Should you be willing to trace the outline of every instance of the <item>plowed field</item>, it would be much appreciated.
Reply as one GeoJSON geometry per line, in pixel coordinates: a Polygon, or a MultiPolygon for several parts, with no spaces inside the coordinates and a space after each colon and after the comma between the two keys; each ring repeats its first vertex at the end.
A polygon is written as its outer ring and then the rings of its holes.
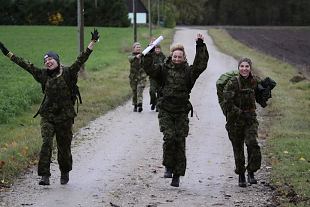
{"type": "Polygon", "coordinates": [[[227,28],[228,33],[234,38],[247,45],[253,48],[255,48],[263,52],[285,61],[291,64],[296,65],[303,74],[310,77],[310,27],[257,27],[253,28],[227,28]]]}

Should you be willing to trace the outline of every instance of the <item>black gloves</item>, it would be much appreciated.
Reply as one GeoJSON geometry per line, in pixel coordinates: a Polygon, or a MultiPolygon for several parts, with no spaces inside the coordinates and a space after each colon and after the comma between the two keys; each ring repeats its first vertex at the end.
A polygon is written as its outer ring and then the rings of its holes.
{"type": "Polygon", "coordinates": [[[268,77],[267,77],[259,83],[255,92],[255,98],[257,103],[259,103],[264,109],[267,105],[267,103],[268,99],[272,97],[271,94],[271,90],[276,86],[276,82],[270,78],[268,77]]]}
{"type": "Polygon", "coordinates": [[[266,88],[266,89],[262,91],[262,96],[263,100],[267,100],[266,101],[270,98],[271,98],[271,92],[269,88],[270,87],[266,88]]]}
{"type": "Polygon", "coordinates": [[[196,40],[196,45],[199,46],[203,46],[204,44],[203,39],[199,38],[196,40]]]}
{"type": "Polygon", "coordinates": [[[1,41],[0,43],[0,48],[3,54],[6,56],[8,55],[9,51],[2,43],[1,41]]]}
{"type": "Polygon", "coordinates": [[[94,32],[91,32],[92,38],[91,36],[91,40],[97,42],[98,41],[100,36],[97,30],[97,29],[94,28],[94,32]]]}

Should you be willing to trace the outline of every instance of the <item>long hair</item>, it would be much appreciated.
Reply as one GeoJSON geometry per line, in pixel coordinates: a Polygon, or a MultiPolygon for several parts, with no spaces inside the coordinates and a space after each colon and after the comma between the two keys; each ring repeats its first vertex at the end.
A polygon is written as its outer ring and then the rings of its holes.
{"type": "Polygon", "coordinates": [[[238,70],[239,68],[239,67],[242,62],[247,62],[250,66],[251,71],[252,69],[252,62],[250,58],[244,57],[240,59],[238,63],[238,70]]]}

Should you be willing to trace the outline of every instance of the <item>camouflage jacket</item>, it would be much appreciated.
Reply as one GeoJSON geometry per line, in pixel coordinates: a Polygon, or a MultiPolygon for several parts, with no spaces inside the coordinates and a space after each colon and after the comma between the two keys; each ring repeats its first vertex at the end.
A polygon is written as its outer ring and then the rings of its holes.
{"type": "Polygon", "coordinates": [[[226,115],[235,117],[239,115],[243,112],[251,112],[254,114],[256,109],[255,98],[255,94],[257,87],[258,83],[260,82],[260,78],[255,76],[250,75],[247,79],[243,78],[242,76],[238,75],[239,76],[232,77],[225,86],[223,90],[223,94],[224,98],[223,104],[225,112],[226,115]]]}
{"type": "Polygon", "coordinates": [[[147,76],[143,68],[141,63],[141,59],[139,59],[134,56],[138,55],[133,53],[132,54],[128,56],[128,58],[130,65],[130,70],[129,79],[134,81],[138,81],[146,79],[147,76]]]}
{"type": "Polygon", "coordinates": [[[78,71],[79,73],[80,68],[87,60],[92,51],[87,48],[77,59],[70,67],[60,67],[60,72],[52,75],[48,75],[47,69],[42,69],[35,67],[32,63],[14,55],[12,56],[11,60],[31,74],[37,82],[41,83],[43,91],[45,95],[40,108],[38,112],[41,116],[52,122],[61,122],[65,120],[72,119],[77,115],[74,109],[74,102],[72,101],[72,97],[71,90],[67,81],[68,80],[73,81],[77,81],[78,71]]]}
{"type": "Polygon", "coordinates": [[[166,57],[161,51],[159,54],[156,54],[154,51],[153,56],[154,60],[154,64],[159,64],[164,63],[164,61],[166,57]]]}
{"type": "Polygon", "coordinates": [[[161,96],[158,101],[158,107],[172,113],[188,112],[192,108],[190,102],[189,103],[191,89],[194,85],[196,80],[202,72],[206,69],[209,57],[208,50],[205,44],[202,46],[196,46],[196,55],[192,66],[185,62],[183,64],[177,65],[172,62],[171,57],[168,57],[163,64],[154,64],[154,57],[152,54],[148,54],[144,57],[143,62],[143,66],[148,75],[154,79],[160,84],[161,89],[161,96]]]}

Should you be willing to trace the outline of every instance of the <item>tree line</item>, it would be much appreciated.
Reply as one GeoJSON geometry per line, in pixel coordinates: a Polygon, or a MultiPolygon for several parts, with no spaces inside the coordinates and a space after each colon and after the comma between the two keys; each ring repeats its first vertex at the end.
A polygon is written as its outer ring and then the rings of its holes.
{"type": "MultiPolygon", "coordinates": [[[[77,25],[77,0],[0,0],[0,25],[72,25],[77,25]]],[[[98,0],[96,5],[94,0],[84,0],[84,24],[87,26],[115,26],[126,27],[130,25],[130,22],[128,18],[128,10],[124,0],[98,0]]]]}
{"type": "MultiPolygon", "coordinates": [[[[190,25],[301,25],[310,25],[310,0],[207,0],[197,0],[193,1],[183,0],[150,0],[151,6],[152,22],[156,24],[160,21],[161,25],[168,27],[172,27],[177,24],[190,25]]],[[[76,25],[77,19],[77,0],[0,0],[0,25],[47,25],[51,24],[58,25],[76,25]]],[[[84,17],[86,26],[117,26],[126,27],[130,25],[126,0],[84,0],[84,6],[85,10],[84,17]]],[[[147,9],[149,0],[142,0],[147,9]]]]}

